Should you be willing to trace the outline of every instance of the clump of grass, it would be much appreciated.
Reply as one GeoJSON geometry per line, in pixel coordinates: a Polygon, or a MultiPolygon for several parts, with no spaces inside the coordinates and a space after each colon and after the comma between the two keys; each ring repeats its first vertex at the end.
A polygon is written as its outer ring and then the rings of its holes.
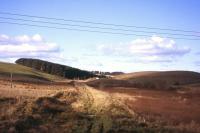
{"type": "Polygon", "coordinates": [[[23,131],[28,129],[33,128],[40,125],[42,122],[42,118],[40,116],[34,115],[30,115],[32,116],[25,116],[22,118],[17,120],[15,124],[15,127],[16,131],[20,132],[24,132],[23,131]]]}
{"type": "Polygon", "coordinates": [[[0,97],[0,104],[4,103],[9,104],[7,103],[12,104],[13,104],[17,102],[17,99],[16,98],[8,97],[0,97]]]}
{"type": "Polygon", "coordinates": [[[55,114],[60,113],[65,111],[67,106],[64,106],[66,105],[55,98],[51,97],[40,97],[42,98],[38,98],[35,102],[35,106],[34,104],[33,111],[36,112],[46,113],[55,114]]]}

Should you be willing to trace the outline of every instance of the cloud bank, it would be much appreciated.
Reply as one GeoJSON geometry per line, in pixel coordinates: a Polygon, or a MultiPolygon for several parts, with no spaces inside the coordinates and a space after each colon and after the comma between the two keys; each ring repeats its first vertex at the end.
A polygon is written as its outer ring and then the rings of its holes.
{"type": "Polygon", "coordinates": [[[0,35],[0,58],[4,59],[9,58],[19,58],[23,57],[40,58],[56,58],[60,56],[61,56],[60,49],[58,45],[58,44],[50,42],[45,41],[45,40],[41,35],[37,34],[36,34],[32,36],[25,35],[17,36],[12,37],[7,35],[0,35]]]}
{"type": "Polygon", "coordinates": [[[180,57],[190,52],[190,48],[188,47],[182,46],[184,47],[179,47],[177,46],[174,40],[164,38],[157,36],[152,36],[151,38],[137,39],[132,41],[128,43],[123,43],[119,45],[101,45],[97,47],[97,50],[104,54],[105,55],[110,56],[108,55],[117,56],[122,56],[130,58],[134,58],[134,60],[146,62],[172,62],[175,58],[180,57]]]}

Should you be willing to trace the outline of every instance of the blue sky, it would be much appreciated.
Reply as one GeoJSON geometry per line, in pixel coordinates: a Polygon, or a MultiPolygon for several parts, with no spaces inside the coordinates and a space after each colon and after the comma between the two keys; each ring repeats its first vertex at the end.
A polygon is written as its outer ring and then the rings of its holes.
{"type": "MultiPolygon", "coordinates": [[[[132,72],[137,71],[160,70],[184,70],[199,71],[200,61],[199,57],[200,53],[200,40],[189,40],[173,39],[177,36],[169,36],[158,33],[162,32],[169,32],[173,34],[179,33],[179,32],[153,30],[119,27],[125,29],[159,32],[156,34],[148,34],[148,37],[141,37],[133,35],[126,36],[120,35],[107,34],[55,29],[23,26],[0,23],[0,53],[0,61],[5,61],[12,62],[18,58],[23,57],[39,58],[87,70],[116,71],[132,72]]],[[[200,2],[197,0],[166,0],[164,1],[158,0],[75,0],[22,0],[0,0],[0,12],[6,12],[59,18],[97,22],[109,23],[140,26],[176,29],[200,31],[200,19],[199,12],[200,2]]],[[[7,17],[22,18],[20,17],[0,14],[0,17],[7,17]]],[[[182,34],[200,35],[200,33],[180,33],[182,34]]],[[[0,21],[19,22],[17,21],[0,19],[0,21]]],[[[30,21],[25,23],[33,24],[30,21]]],[[[36,19],[30,18],[33,20],[38,20],[36,19]]]]}

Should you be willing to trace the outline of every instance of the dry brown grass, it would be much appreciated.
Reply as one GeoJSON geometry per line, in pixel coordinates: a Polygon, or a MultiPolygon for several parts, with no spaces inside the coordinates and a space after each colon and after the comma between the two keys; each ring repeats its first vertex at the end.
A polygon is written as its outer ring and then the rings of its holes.
{"type": "Polygon", "coordinates": [[[112,120],[111,116],[119,117],[125,116],[127,117],[132,111],[127,108],[121,101],[107,93],[102,91],[96,90],[81,83],[71,83],[68,85],[55,85],[51,86],[43,85],[39,85],[27,83],[25,84],[16,82],[14,88],[10,88],[9,82],[1,81],[0,88],[1,93],[0,96],[1,97],[0,102],[1,107],[0,114],[0,131],[5,132],[9,132],[10,130],[14,132],[28,132],[33,130],[33,132],[41,132],[44,127],[45,132],[63,132],[78,132],[98,132],[101,130],[106,132],[112,128],[112,120]],[[68,129],[64,128],[68,127],[68,129]]]}
{"type": "Polygon", "coordinates": [[[200,109],[200,89],[198,92],[196,89],[194,94],[192,88],[183,90],[181,94],[180,91],[162,91],[134,89],[128,88],[130,89],[122,88],[106,88],[108,89],[104,89],[104,91],[114,94],[116,93],[120,93],[124,94],[129,95],[129,99],[126,100],[126,105],[128,106],[147,121],[153,124],[159,125],[159,124],[178,129],[182,131],[200,132],[200,113],[199,115],[200,109]],[[134,100],[133,101],[130,97],[134,98],[134,100]]]}
{"type": "Polygon", "coordinates": [[[48,132],[91,133],[96,133],[101,132],[105,133],[114,132],[119,133],[123,132],[132,133],[132,132],[137,133],[145,132],[152,133],[179,133],[196,130],[195,132],[199,131],[197,127],[198,125],[196,119],[191,122],[184,121],[186,122],[177,123],[180,121],[175,121],[168,115],[174,115],[173,111],[170,112],[165,109],[177,110],[178,112],[175,113],[178,118],[184,115],[183,119],[193,119],[194,112],[191,117],[186,114],[180,114],[179,107],[177,106],[178,102],[183,101],[187,98],[186,102],[181,103],[182,107],[181,110],[188,109],[189,112],[199,106],[193,106],[190,111],[189,104],[193,101],[188,101],[188,99],[198,100],[198,97],[193,97],[193,93],[178,93],[174,94],[169,92],[164,93],[163,91],[149,91],[143,90],[122,88],[117,90],[115,89],[111,89],[107,92],[104,90],[97,90],[82,83],[72,82],[68,84],[59,83],[50,85],[42,84],[21,83],[17,82],[14,83],[14,88],[10,88],[9,82],[4,81],[0,81],[0,127],[0,132],[48,132]],[[168,100],[168,102],[162,102],[159,100],[168,100]],[[169,103],[176,101],[173,105],[169,103]],[[178,98],[179,94],[183,98],[178,98]],[[165,114],[162,116],[159,114],[161,113],[165,114]],[[166,117],[171,119],[167,121],[166,117]]]}

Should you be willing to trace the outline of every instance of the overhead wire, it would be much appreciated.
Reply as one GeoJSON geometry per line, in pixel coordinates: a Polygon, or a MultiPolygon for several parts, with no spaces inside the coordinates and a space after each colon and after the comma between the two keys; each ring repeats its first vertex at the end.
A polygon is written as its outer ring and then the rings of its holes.
{"type": "MultiPolygon", "coordinates": [[[[198,35],[194,35],[195,32],[196,33],[200,33],[200,32],[196,31],[189,30],[169,29],[165,29],[171,31],[177,31],[181,32],[194,33],[192,34],[173,33],[165,32],[151,31],[137,30],[133,30],[121,28],[114,28],[108,27],[96,26],[77,24],[73,24],[57,22],[51,22],[53,21],[52,20],[56,21],[60,20],[65,21],[77,22],[81,23],[94,24],[115,26],[130,27],[144,28],[146,27],[131,26],[126,25],[112,24],[96,22],[85,21],[79,20],[74,20],[58,18],[46,17],[32,15],[22,14],[11,13],[5,12],[1,12],[0,10],[0,14],[24,17],[28,17],[32,19],[38,19],[38,18],[42,19],[46,19],[50,20],[52,21],[43,20],[33,20],[21,18],[5,17],[0,16],[0,20],[2,19],[5,20],[14,20],[15,22],[4,21],[0,21],[1,22],[0,23],[24,26],[28,26],[44,28],[50,28],[64,30],[81,31],[97,33],[102,33],[120,35],[130,35],[148,37],[152,37],[152,33],[154,35],[160,34],[158,35],[168,35],[163,37],[173,39],[193,40],[200,40],[200,36],[198,35]],[[21,23],[23,22],[32,22],[30,23],[21,23]],[[58,27],[58,25],[61,26],[63,26],[62,27],[58,27]],[[20,21],[21,22],[16,22],[16,21],[20,21]],[[75,27],[76,28],[71,28],[71,27],[75,27]],[[143,34],[138,34],[138,33],[142,33],[143,34]],[[67,27],[63,27],[64,26],[68,26],[67,27]]],[[[166,30],[162,28],[157,28],[147,27],[145,28],[155,29],[160,30],[166,30]]]]}
{"type": "Polygon", "coordinates": [[[0,15],[0,19],[14,20],[27,22],[42,23],[49,24],[53,24],[65,26],[71,26],[75,27],[88,28],[96,29],[107,30],[121,31],[130,32],[145,33],[158,34],[162,34],[176,36],[185,36],[196,37],[200,37],[200,36],[196,35],[182,34],[174,33],[160,32],[144,31],[138,30],[140,31],[136,30],[132,30],[111,28],[104,27],[90,26],[86,25],[70,24],[65,23],[51,22],[45,21],[35,20],[31,20],[18,18],[2,17],[0,15]]]}
{"type": "Polygon", "coordinates": [[[43,19],[56,20],[62,21],[75,22],[82,23],[95,24],[100,25],[115,26],[120,27],[135,28],[155,30],[161,30],[170,31],[185,32],[196,33],[200,33],[200,31],[188,30],[177,29],[167,28],[150,27],[144,26],[127,25],[119,24],[106,23],[98,22],[87,21],[81,20],[75,20],[69,19],[59,18],[51,17],[39,16],[35,15],[21,14],[16,13],[4,12],[0,11],[0,14],[2,14],[16,16],[27,17],[31,17],[43,19]]]}
{"type": "MultiPolygon", "coordinates": [[[[31,24],[23,23],[10,22],[0,21],[0,23],[9,24],[19,25],[24,26],[41,27],[39,28],[49,28],[56,29],[65,30],[80,31],[90,32],[97,33],[113,34],[118,35],[124,35],[131,36],[129,35],[139,36],[148,37],[152,37],[151,35],[141,34],[126,33],[116,32],[112,32],[102,31],[94,30],[78,29],[73,28],[59,27],[52,26],[40,25],[31,24]]],[[[165,36],[165,38],[175,39],[190,40],[200,40],[200,38],[187,38],[175,37],[165,36]]]]}

